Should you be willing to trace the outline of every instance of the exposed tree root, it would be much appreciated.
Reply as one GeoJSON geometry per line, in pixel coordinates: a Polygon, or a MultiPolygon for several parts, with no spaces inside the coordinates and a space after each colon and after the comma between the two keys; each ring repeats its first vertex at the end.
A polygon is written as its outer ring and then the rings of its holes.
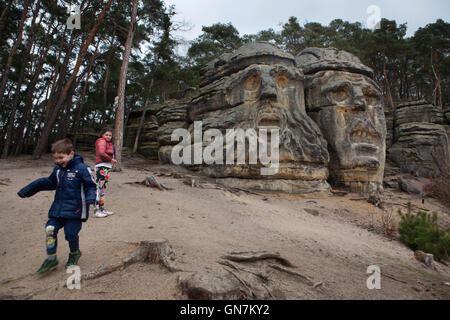
{"type": "Polygon", "coordinates": [[[229,260],[237,262],[254,262],[260,260],[271,259],[275,259],[283,265],[289,267],[296,267],[286,259],[280,256],[279,252],[259,251],[257,252],[232,252],[221,257],[223,259],[229,260]]]}

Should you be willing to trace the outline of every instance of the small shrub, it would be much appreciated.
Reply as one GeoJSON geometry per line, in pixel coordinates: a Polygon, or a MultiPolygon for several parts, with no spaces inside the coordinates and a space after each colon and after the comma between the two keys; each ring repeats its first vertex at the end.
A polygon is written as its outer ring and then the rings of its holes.
{"type": "Polygon", "coordinates": [[[392,241],[392,239],[395,235],[397,231],[392,210],[388,210],[390,211],[385,211],[381,218],[381,223],[383,231],[387,237],[388,236],[392,241]]]}
{"type": "Polygon", "coordinates": [[[450,246],[450,229],[445,230],[438,226],[436,214],[430,215],[424,212],[417,212],[417,214],[412,213],[411,205],[409,203],[408,210],[404,215],[400,210],[398,211],[401,217],[398,229],[401,241],[413,250],[419,250],[433,254],[436,260],[449,260],[450,246]]]}

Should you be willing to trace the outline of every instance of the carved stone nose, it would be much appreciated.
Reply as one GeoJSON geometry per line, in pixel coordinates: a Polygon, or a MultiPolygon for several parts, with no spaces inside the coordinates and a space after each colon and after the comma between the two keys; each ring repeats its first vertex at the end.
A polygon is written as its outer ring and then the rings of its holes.
{"type": "Polygon", "coordinates": [[[359,88],[354,88],[354,97],[353,102],[354,106],[352,107],[356,110],[363,111],[365,111],[367,107],[367,104],[363,93],[361,89],[359,88]]]}
{"type": "Polygon", "coordinates": [[[262,99],[277,99],[277,92],[276,87],[274,82],[271,78],[265,77],[262,80],[262,87],[260,97],[262,99]]]}

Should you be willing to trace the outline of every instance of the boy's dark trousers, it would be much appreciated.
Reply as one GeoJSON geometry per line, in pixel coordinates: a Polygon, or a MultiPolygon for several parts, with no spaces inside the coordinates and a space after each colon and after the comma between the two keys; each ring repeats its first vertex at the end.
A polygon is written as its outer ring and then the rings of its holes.
{"type": "Polygon", "coordinates": [[[60,229],[64,227],[65,238],[69,243],[70,252],[76,252],[79,248],[79,237],[78,235],[81,229],[82,225],[82,221],[78,219],[51,218],[50,218],[46,224],[46,229],[47,239],[46,246],[47,254],[50,255],[56,254],[57,244],[57,234],[60,229]]]}

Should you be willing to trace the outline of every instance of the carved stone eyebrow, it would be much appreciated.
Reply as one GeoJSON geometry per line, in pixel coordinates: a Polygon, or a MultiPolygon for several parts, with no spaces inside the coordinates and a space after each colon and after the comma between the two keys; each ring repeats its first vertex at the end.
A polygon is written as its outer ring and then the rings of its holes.
{"type": "Polygon", "coordinates": [[[381,96],[382,94],[381,89],[380,91],[377,87],[365,85],[362,89],[365,94],[366,91],[370,91],[374,93],[378,96],[381,96]]]}
{"type": "Polygon", "coordinates": [[[321,87],[321,93],[325,93],[336,90],[344,86],[352,86],[356,83],[348,80],[340,80],[338,81],[333,81],[329,83],[328,83],[324,86],[321,87]]]}

